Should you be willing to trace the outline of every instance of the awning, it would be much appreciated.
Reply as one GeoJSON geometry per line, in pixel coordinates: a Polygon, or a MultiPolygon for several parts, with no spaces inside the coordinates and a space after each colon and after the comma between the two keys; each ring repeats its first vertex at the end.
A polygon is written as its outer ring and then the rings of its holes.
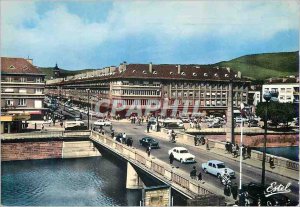
{"type": "Polygon", "coordinates": [[[29,114],[32,114],[30,115],[34,114],[38,114],[39,115],[43,113],[40,111],[29,111],[29,114]]]}

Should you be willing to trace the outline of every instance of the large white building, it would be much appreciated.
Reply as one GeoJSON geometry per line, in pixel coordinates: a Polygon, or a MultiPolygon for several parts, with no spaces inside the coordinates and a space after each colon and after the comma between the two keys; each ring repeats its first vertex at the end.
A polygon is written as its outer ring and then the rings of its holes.
{"type": "MultiPolygon", "coordinates": [[[[271,80],[270,79],[269,83],[263,85],[262,90],[262,95],[267,91],[279,92],[278,93],[278,98],[279,102],[284,103],[299,103],[299,78],[300,77],[296,78],[292,77],[294,78],[287,78],[271,80]]],[[[262,101],[265,101],[263,98],[262,101]]]]}

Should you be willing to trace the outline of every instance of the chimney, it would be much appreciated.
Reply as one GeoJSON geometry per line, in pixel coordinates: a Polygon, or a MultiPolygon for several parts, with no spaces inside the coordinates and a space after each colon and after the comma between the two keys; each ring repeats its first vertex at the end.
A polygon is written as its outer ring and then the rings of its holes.
{"type": "Polygon", "coordinates": [[[178,72],[179,75],[181,72],[181,66],[179,65],[177,66],[178,72]]]}
{"type": "Polygon", "coordinates": [[[230,74],[230,67],[226,67],[227,70],[230,74]]]}
{"type": "Polygon", "coordinates": [[[110,73],[113,73],[116,69],[116,67],[114,66],[110,66],[110,73]]]}
{"type": "Polygon", "coordinates": [[[237,75],[239,79],[240,77],[241,79],[241,72],[239,70],[237,75]]]}
{"type": "Polygon", "coordinates": [[[33,59],[29,59],[29,56],[26,60],[31,64],[33,64],[33,59]]]}
{"type": "Polygon", "coordinates": [[[152,74],[153,72],[152,66],[152,62],[150,62],[149,65],[149,73],[152,74]]]}
{"type": "Polygon", "coordinates": [[[126,69],[126,66],[127,62],[125,61],[123,61],[123,71],[127,70],[126,69]]]}

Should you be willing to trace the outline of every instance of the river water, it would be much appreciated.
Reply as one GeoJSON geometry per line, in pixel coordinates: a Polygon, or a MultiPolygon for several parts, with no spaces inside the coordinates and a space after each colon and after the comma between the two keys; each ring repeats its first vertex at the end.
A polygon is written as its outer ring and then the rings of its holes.
{"type": "MultiPolygon", "coordinates": [[[[266,152],[270,154],[282,157],[295,161],[299,161],[299,147],[297,146],[293,146],[289,147],[270,147],[266,148],[266,152]]],[[[263,152],[263,147],[259,147],[257,148],[254,149],[263,152]]]]}
{"type": "Polygon", "coordinates": [[[102,157],[94,157],[90,158],[66,159],[29,160],[23,161],[18,161],[2,162],[1,191],[1,205],[22,206],[91,206],[110,206],[121,205],[138,206],[142,196],[141,190],[126,190],[126,165],[113,157],[109,159],[102,157]]]}

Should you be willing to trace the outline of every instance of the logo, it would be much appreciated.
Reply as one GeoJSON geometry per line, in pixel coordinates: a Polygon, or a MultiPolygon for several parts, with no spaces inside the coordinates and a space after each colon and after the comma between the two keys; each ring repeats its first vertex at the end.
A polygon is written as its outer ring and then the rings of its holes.
{"type": "Polygon", "coordinates": [[[267,197],[268,197],[272,195],[277,194],[288,193],[292,191],[289,188],[291,184],[292,183],[287,183],[287,185],[285,186],[281,184],[277,184],[277,182],[272,182],[270,186],[266,189],[266,193],[268,193],[264,196],[267,197]]]}

